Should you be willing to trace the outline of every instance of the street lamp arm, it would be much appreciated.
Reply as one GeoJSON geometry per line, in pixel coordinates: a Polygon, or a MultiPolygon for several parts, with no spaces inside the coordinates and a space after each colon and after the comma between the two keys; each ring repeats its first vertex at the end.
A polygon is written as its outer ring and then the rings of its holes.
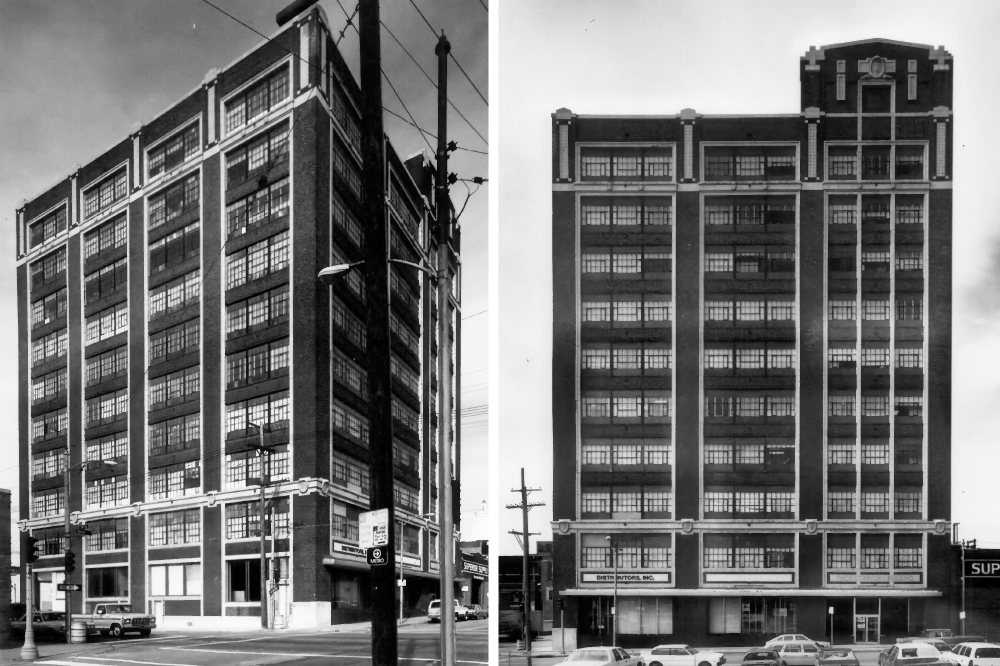
{"type": "Polygon", "coordinates": [[[407,261],[400,259],[391,258],[388,262],[393,263],[401,264],[412,267],[426,273],[432,277],[436,277],[436,274],[434,270],[427,266],[413,262],[407,261]]]}

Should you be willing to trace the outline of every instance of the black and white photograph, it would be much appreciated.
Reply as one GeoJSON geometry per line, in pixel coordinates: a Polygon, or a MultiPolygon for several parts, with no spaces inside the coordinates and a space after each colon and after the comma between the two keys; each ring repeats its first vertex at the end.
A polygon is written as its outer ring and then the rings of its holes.
{"type": "Polygon", "coordinates": [[[490,620],[489,329],[489,5],[483,0],[86,0],[3,0],[0,4],[0,237],[0,339],[5,350],[0,418],[6,425],[0,473],[0,663],[209,665],[214,664],[487,664],[490,620]]]}
{"type": "Polygon", "coordinates": [[[994,33],[1000,13],[989,3],[595,2],[504,0],[499,11],[498,396],[497,601],[500,664],[639,664],[643,666],[977,664],[1000,659],[1000,522],[996,514],[1000,255],[995,73],[1000,66],[994,33]]]}

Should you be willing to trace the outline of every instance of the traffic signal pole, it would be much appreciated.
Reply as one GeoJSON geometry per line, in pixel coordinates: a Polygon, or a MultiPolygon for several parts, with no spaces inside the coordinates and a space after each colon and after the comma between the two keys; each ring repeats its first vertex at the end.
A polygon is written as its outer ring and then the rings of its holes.
{"type": "Polygon", "coordinates": [[[23,645],[20,651],[20,658],[23,660],[33,660],[38,658],[39,654],[34,638],[33,621],[33,593],[32,566],[31,562],[26,559],[34,553],[25,553],[25,570],[26,574],[25,583],[26,619],[25,632],[23,645]]]}
{"type": "MultiPolygon", "coordinates": [[[[71,539],[70,504],[72,475],[71,458],[68,449],[65,454],[65,466],[64,470],[65,480],[64,515],[64,530],[65,534],[64,561],[68,560],[67,555],[70,551],[71,539]]],[[[63,591],[65,607],[65,640],[68,644],[71,639],[71,624],[72,620],[71,599],[71,591],[67,589],[63,591]]],[[[70,572],[64,562],[64,584],[68,584],[70,572]]],[[[28,612],[32,612],[29,607],[28,612]]]]}

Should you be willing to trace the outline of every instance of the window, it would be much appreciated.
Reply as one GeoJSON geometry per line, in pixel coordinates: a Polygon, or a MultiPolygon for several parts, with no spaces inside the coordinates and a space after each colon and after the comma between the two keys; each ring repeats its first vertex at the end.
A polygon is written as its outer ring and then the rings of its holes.
{"type": "Polygon", "coordinates": [[[921,251],[901,251],[897,253],[896,262],[896,270],[901,271],[918,271],[923,270],[923,256],[921,251]]]}
{"type": "Polygon", "coordinates": [[[32,302],[32,327],[50,323],[65,314],[67,306],[67,290],[65,287],[49,295],[32,302]]]}
{"type": "Polygon", "coordinates": [[[765,350],[761,348],[747,349],[740,348],[735,350],[736,356],[736,368],[741,369],[763,369],[765,366],[765,350]]]}
{"type": "Polygon", "coordinates": [[[249,426],[248,421],[264,428],[265,432],[279,430],[288,428],[289,412],[289,395],[287,390],[274,393],[226,405],[226,418],[227,438],[237,438],[256,434],[256,429],[249,426]]]}
{"type": "MultiPolygon", "coordinates": [[[[261,469],[261,454],[255,450],[248,450],[243,452],[225,454],[225,488],[230,491],[260,485],[261,469]]],[[[274,482],[288,480],[289,453],[287,443],[272,448],[265,465],[266,478],[274,482]]]]}
{"type": "MultiPolygon", "coordinates": [[[[333,509],[331,531],[332,539],[345,541],[352,544],[356,544],[359,539],[359,515],[360,511],[356,508],[334,500],[333,503],[333,509]]],[[[433,538],[430,543],[433,544],[433,538]]]]}
{"type": "Polygon", "coordinates": [[[98,184],[92,187],[83,193],[84,213],[84,219],[89,219],[112,206],[116,202],[126,198],[128,194],[127,169],[123,168],[116,173],[108,177],[98,184]]]}
{"type": "Polygon", "coordinates": [[[149,317],[153,317],[182,309],[196,302],[199,297],[201,284],[200,269],[195,270],[179,277],[155,288],[149,293],[149,317]]]}
{"type": "Polygon", "coordinates": [[[99,355],[86,358],[86,383],[87,387],[98,385],[112,378],[126,375],[128,362],[127,345],[123,345],[99,355]]]}
{"type": "Polygon", "coordinates": [[[856,549],[852,547],[828,547],[827,552],[827,569],[855,569],[856,565],[856,549]]]}
{"type": "Polygon", "coordinates": [[[150,579],[150,596],[155,597],[168,596],[200,596],[202,592],[201,563],[186,564],[154,565],[149,567],[150,579]]]}
{"type": "Polygon", "coordinates": [[[232,354],[227,355],[227,388],[231,389],[252,384],[287,375],[289,364],[289,344],[288,338],[232,354]]]}
{"type": "Polygon", "coordinates": [[[179,357],[198,351],[200,343],[200,323],[198,319],[193,319],[155,333],[150,336],[149,347],[150,364],[155,363],[160,360],[179,357]]]}
{"type": "Polygon", "coordinates": [[[200,367],[196,366],[157,377],[149,380],[149,409],[157,409],[198,400],[200,393],[200,367]]]}
{"type": "Polygon", "coordinates": [[[705,313],[706,321],[731,321],[733,318],[733,301],[705,301],[705,313]]]}
{"type": "Polygon", "coordinates": [[[735,302],[736,321],[765,321],[765,305],[764,301],[747,301],[739,300],[735,302]]]}
{"type": "Polygon", "coordinates": [[[895,416],[904,417],[918,418],[922,416],[923,408],[923,400],[922,396],[895,396],[895,416]]]}
{"type": "Polygon", "coordinates": [[[921,493],[918,489],[917,491],[903,492],[896,491],[895,496],[895,513],[919,513],[922,509],[922,500],[921,493]]]}
{"type": "Polygon", "coordinates": [[[828,172],[831,177],[851,178],[855,178],[857,174],[857,155],[853,152],[850,154],[837,154],[831,153],[829,157],[828,172]]]}
{"type": "Polygon", "coordinates": [[[58,275],[66,270],[66,248],[62,247],[57,250],[42,258],[30,264],[31,283],[31,287],[35,288],[58,275]]]}
{"type": "Polygon", "coordinates": [[[857,216],[857,207],[856,203],[833,203],[832,200],[828,207],[829,221],[830,224],[855,224],[857,216]]]}
{"type": "Polygon", "coordinates": [[[34,492],[31,496],[31,517],[34,518],[62,515],[64,508],[64,499],[65,501],[64,489],[59,488],[48,491],[34,492]]]}
{"type": "Polygon", "coordinates": [[[590,513],[610,513],[610,491],[597,491],[584,489],[581,494],[581,512],[585,514],[590,513]]]}
{"type": "Polygon", "coordinates": [[[148,156],[148,169],[150,179],[171,170],[184,162],[190,157],[197,153],[200,147],[199,142],[199,128],[198,123],[194,123],[185,129],[175,134],[165,141],[149,151],[148,156]]]}
{"type": "Polygon", "coordinates": [[[706,534],[704,540],[703,569],[730,569],[794,568],[794,537],[789,535],[761,534],[757,535],[739,534],[706,534]]]}
{"type": "MultiPolygon", "coordinates": [[[[284,285],[275,289],[255,295],[244,301],[239,301],[227,306],[227,338],[268,328],[288,321],[288,286],[284,285]]],[[[336,325],[338,322],[338,304],[335,300],[332,316],[336,325]]],[[[341,309],[340,314],[345,315],[346,311],[341,309]]]]}
{"type": "Polygon", "coordinates": [[[62,436],[66,432],[68,425],[68,415],[66,409],[64,408],[57,411],[49,412],[32,418],[32,440],[35,442],[62,436]]]}
{"type": "Polygon", "coordinates": [[[829,410],[828,415],[832,417],[835,416],[847,416],[851,417],[855,416],[855,405],[856,403],[854,395],[832,395],[828,396],[829,410]]]}
{"type": "Polygon", "coordinates": [[[32,365],[38,365],[65,354],[68,347],[68,333],[66,329],[61,329],[41,338],[35,339],[32,343],[32,365]]]}
{"type": "Polygon", "coordinates": [[[419,498],[417,492],[409,488],[398,483],[394,483],[393,487],[394,495],[394,502],[396,507],[400,507],[416,513],[419,509],[419,498]]]}
{"type": "Polygon", "coordinates": [[[773,417],[795,417],[795,399],[791,396],[768,396],[767,401],[767,415],[773,417]]]}
{"type": "Polygon", "coordinates": [[[128,567],[94,567],[88,566],[86,570],[87,580],[87,599],[104,598],[129,598],[129,582],[128,567]]]}
{"type": "Polygon", "coordinates": [[[890,263],[890,253],[887,251],[866,251],[862,253],[862,271],[867,273],[878,272],[888,272],[890,263]]]}
{"type": "Polygon", "coordinates": [[[185,450],[197,447],[200,442],[200,414],[196,413],[155,423],[149,425],[149,456],[155,456],[185,450]]]}
{"type": "Polygon", "coordinates": [[[289,199],[290,189],[288,177],[279,180],[265,188],[257,191],[245,198],[232,203],[227,206],[227,220],[228,238],[234,238],[244,234],[253,228],[282,220],[287,217],[289,210],[289,199]]]}
{"type": "Polygon", "coordinates": [[[888,441],[882,440],[866,440],[862,440],[861,453],[861,463],[864,465],[887,465],[889,462],[889,445],[888,441]]]}
{"type": "MultiPolygon", "coordinates": [[[[348,386],[357,392],[363,397],[367,397],[367,371],[351,360],[348,356],[338,349],[333,349],[331,360],[335,379],[348,386]]],[[[407,376],[417,381],[416,376],[412,372],[400,366],[400,361],[394,356],[390,357],[390,370],[395,377],[405,372],[407,376]]]]}
{"type": "Polygon", "coordinates": [[[369,492],[369,473],[367,465],[362,465],[352,460],[335,454],[332,459],[332,481],[337,484],[348,488],[367,496],[369,492]]]}
{"type": "Polygon", "coordinates": [[[606,301],[584,301],[581,303],[582,317],[582,321],[586,322],[605,321],[610,321],[610,310],[611,312],[610,302],[606,301]]]}
{"type": "MultiPolygon", "coordinates": [[[[246,181],[268,173],[288,161],[288,141],[290,132],[285,125],[257,136],[251,140],[226,154],[227,187],[231,188],[246,181]]],[[[250,214],[260,213],[261,203],[257,200],[250,214]]],[[[285,190],[285,201],[287,205],[287,177],[278,182],[283,183],[285,190]]],[[[230,231],[233,225],[232,211],[234,206],[229,206],[230,231]]],[[[255,202],[255,198],[242,200],[244,204],[255,202]]]]}
{"type": "Polygon", "coordinates": [[[87,508],[105,508],[119,506],[129,503],[129,487],[127,474],[117,476],[102,478],[86,482],[85,487],[87,508]]]}
{"type": "Polygon", "coordinates": [[[844,348],[830,348],[828,351],[828,366],[832,369],[836,368],[851,369],[856,368],[857,364],[856,359],[856,350],[844,348]]]}
{"type": "Polygon", "coordinates": [[[227,257],[227,289],[231,289],[278,271],[288,266],[289,257],[288,232],[286,231],[237,252],[227,257]]]}
{"type": "Polygon", "coordinates": [[[190,259],[198,258],[200,250],[200,230],[197,221],[150,244],[149,248],[150,276],[181,264],[190,259]]]}
{"type": "Polygon", "coordinates": [[[198,494],[201,486],[200,469],[200,461],[195,460],[150,470],[148,478],[148,489],[149,499],[160,499],[198,494]]]}
{"type": "Polygon", "coordinates": [[[67,229],[67,214],[65,206],[62,206],[41,219],[31,224],[29,229],[30,241],[30,248],[35,248],[55,237],[67,229]]]}
{"type": "Polygon", "coordinates": [[[923,222],[923,207],[921,203],[910,203],[912,204],[897,203],[896,209],[896,224],[918,224],[923,222]]]}
{"type": "Polygon", "coordinates": [[[336,193],[331,196],[331,213],[332,219],[335,225],[341,228],[359,249],[363,248],[364,238],[364,232],[360,223],[354,215],[350,212],[336,193]]]}
{"type": "Polygon", "coordinates": [[[907,548],[894,547],[894,568],[922,568],[922,548],[918,547],[912,547],[907,548]]]}
{"type": "MultiPolygon", "coordinates": [[[[195,173],[155,195],[149,198],[149,220],[148,225],[150,230],[157,228],[190,212],[198,210],[200,203],[200,179],[199,174],[195,173]]],[[[157,271],[151,271],[152,275],[157,271]]]]}
{"type": "MultiPolygon", "coordinates": [[[[261,598],[260,580],[261,574],[259,557],[254,559],[234,560],[227,561],[228,575],[228,602],[260,602],[261,598]]],[[[227,506],[227,520],[229,511],[227,506]]]]}
{"type": "Polygon", "coordinates": [[[795,349],[767,349],[767,362],[768,368],[775,369],[793,369],[796,367],[795,360],[795,349]]]}
{"type": "Polygon", "coordinates": [[[706,253],[704,256],[704,268],[705,272],[731,272],[733,269],[733,255],[730,253],[706,253]]]}
{"type": "MultiPolygon", "coordinates": [[[[121,432],[95,439],[90,439],[86,441],[86,460],[91,461],[98,461],[107,460],[111,461],[118,460],[124,462],[128,454],[128,436],[126,432],[121,432]]],[[[124,464],[120,467],[115,469],[124,469],[124,464]]]]}
{"type": "Polygon", "coordinates": [[[828,493],[828,511],[840,513],[854,513],[855,509],[855,493],[852,491],[832,491],[828,493]]]}
{"type": "Polygon", "coordinates": [[[89,522],[86,527],[92,532],[85,537],[86,541],[86,552],[93,552],[127,549],[129,545],[129,527],[127,518],[110,519],[89,522]]]}
{"type": "Polygon", "coordinates": [[[32,456],[32,480],[41,479],[52,478],[63,475],[65,468],[65,449],[56,449],[32,456]]]}
{"type": "Polygon", "coordinates": [[[888,300],[863,299],[862,302],[862,319],[867,320],[889,320],[889,304],[888,300]]]}
{"type": "Polygon", "coordinates": [[[85,289],[86,303],[89,304],[113,294],[126,287],[128,270],[125,257],[117,261],[89,274],[85,278],[85,289]]]}
{"type": "Polygon", "coordinates": [[[581,352],[581,368],[585,370],[607,370],[611,369],[610,358],[611,349],[583,349],[581,352]]]}
{"type": "Polygon", "coordinates": [[[767,317],[769,321],[791,321],[795,319],[796,313],[795,302],[791,300],[769,300],[767,303],[767,317]]]}
{"type": "Polygon", "coordinates": [[[922,319],[922,307],[923,303],[921,299],[905,299],[896,301],[896,319],[901,320],[918,321],[922,319]]]}
{"type": "Polygon", "coordinates": [[[888,569],[888,548],[883,548],[861,547],[861,569],[888,569]]]}
{"type": "Polygon", "coordinates": [[[835,465],[833,464],[853,465],[855,458],[855,445],[853,441],[843,441],[831,440],[828,445],[828,464],[835,465]]]}
{"type": "Polygon", "coordinates": [[[128,389],[121,390],[86,400],[87,416],[86,426],[90,426],[109,423],[127,418],[128,400],[128,389]]]}
{"type": "Polygon", "coordinates": [[[358,201],[363,199],[362,179],[357,167],[352,159],[345,152],[335,148],[331,153],[333,170],[358,201]]]}
{"type": "Polygon", "coordinates": [[[127,240],[127,221],[126,216],[122,214],[85,235],[85,259],[109,249],[124,246],[127,240]]]}
{"type": "Polygon", "coordinates": [[[857,303],[853,300],[829,300],[829,320],[855,320],[857,317],[857,303]]]}
{"type": "Polygon", "coordinates": [[[887,348],[876,348],[866,347],[862,349],[862,367],[888,367],[889,363],[889,353],[887,348]]]}
{"type": "Polygon", "coordinates": [[[872,396],[862,396],[862,416],[877,417],[888,416],[889,404],[889,399],[887,395],[876,395],[872,396]]]}
{"type": "MultiPolygon", "coordinates": [[[[862,491],[861,496],[861,513],[888,513],[889,507],[888,492],[868,492],[862,491]]],[[[869,568],[863,564],[862,568],[869,568]]]]}
{"type": "Polygon", "coordinates": [[[225,102],[225,126],[227,134],[231,133],[273,109],[289,96],[289,69],[287,65],[282,65],[273,72],[234,97],[225,102]]]}
{"type": "Polygon", "coordinates": [[[711,349],[707,348],[704,350],[705,358],[705,369],[728,369],[732,367],[732,359],[733,351],[730,349],[711,349]]]}
{"type": "Polygon", "coordinates": [[[67,383],[67,373],[65,369],[61,369],[36,378],[32,383],[32,404],[39,403],[52,398],[65,391],[67,383]]]}

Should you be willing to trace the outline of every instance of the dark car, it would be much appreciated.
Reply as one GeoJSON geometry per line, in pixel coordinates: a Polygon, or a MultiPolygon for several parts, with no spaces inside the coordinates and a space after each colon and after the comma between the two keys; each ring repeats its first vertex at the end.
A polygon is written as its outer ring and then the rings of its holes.
{"type": "Polygon", "coordinates": [[[859,666],[859,661],[851,649],[841,649],[826,649],[821,652],[819,662],[819,666],[859,666]]]}
{"type": "MultiPolygon", "coordinates": [[[[61,612],[41,611],[35,611],[33,615],[33,631],[36,638],[42,640],[49,640],[60,642],[65,640],[65,613],[61,612]]],[[[11,622],[10,635],[14,638],[23,638],[26,628],[26,614],[11,622]]]]}
{"type": "Polygon", "coordinates": [[[742,660],[742,666],[780,666],[781,660],[775,650],[754,650],[745,654],[742,660]]]}

